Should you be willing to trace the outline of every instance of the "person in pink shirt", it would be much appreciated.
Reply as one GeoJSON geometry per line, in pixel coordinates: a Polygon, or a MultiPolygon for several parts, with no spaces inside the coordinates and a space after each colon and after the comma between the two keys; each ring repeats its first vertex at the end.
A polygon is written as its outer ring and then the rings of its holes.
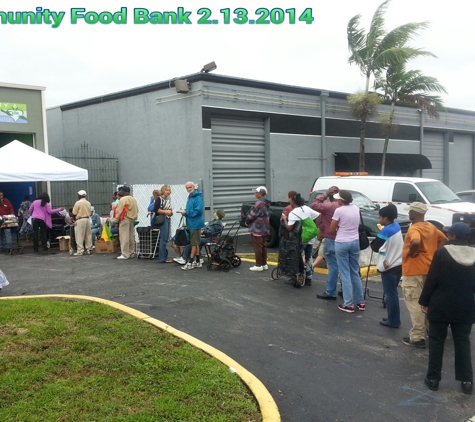
{"type": "Polygon", "coordinates": [[[44,192],[38,195],[38,199],[31,204],[29,211],[32,219],[33,233],[33,241],[34,251],[38,252],[39,243],[38,239],[39,235],[39,231],[41,231],[42,248],[45,253],[48,249],[47,244],[47,229],[52,227],[52,220],[51,215],[64,210],[64,208],[60,208],[52,209],[50,205],[50,198],[48,193],[44,192]]]}
{"type": "Polygon", "coordinates": [[[344,312],[354,313],[356,309],[364,312],[365,306],[361,280],[359,273],[359,257],[360,253],[359,240],[360,211],[358,207],[352,203],[353,200],[351,192],[345,190],[341,190],[333,196],[337,199],[340,207],[335,210],[330,227],[329,232],[336,235],[335,242],[335,253],[343,289],[343,295],[344,303],[337,307],[344,312]]]}

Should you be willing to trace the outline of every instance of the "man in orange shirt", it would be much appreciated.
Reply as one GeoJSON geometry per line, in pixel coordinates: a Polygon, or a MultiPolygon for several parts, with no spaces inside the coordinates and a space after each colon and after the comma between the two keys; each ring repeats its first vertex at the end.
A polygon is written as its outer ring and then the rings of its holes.
{"type": "Polygon", "coordinates": [[[418,303],[432,259],[436,250],[446,242],[446,236],[431,223],[424,221],[425,214],[428,208],[425,203],[415,202],[405,209],[409,211],[409,218],[412,222],[404,241],[402,260],[402,268],[403,280],[401,285],[406,305],[411,316],[412,328],[409,333],[409,337],[402,338],[404,344],[424,349],[425,347],[425,338],[424,331],[427,325],[426,315],[422,311],[418,303]]]}

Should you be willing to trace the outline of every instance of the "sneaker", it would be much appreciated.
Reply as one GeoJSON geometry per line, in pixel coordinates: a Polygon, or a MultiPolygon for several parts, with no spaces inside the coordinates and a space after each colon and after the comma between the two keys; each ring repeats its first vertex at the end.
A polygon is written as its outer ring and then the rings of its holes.
{"type": "Polygon", "coordinates": [[[202,268],[202,263],[200,262],[195,262],[192,264],[196,264],[194,266],[194,268],[202,268]]]}
{"type": "Polygon", "coordinates": [[[203,264],[204,263],[204,259],[202,258],[200,258],[200,264],[203,264]]]}
{"type": "Polygon", "coordinates": [[[262,266],[252,266],[254,267],[250,267],[249,270],[252,271],[262,271],[264,270],[262,266]]]}
{"type": "Polygon", "coordinates": [[[463,393],[466,394],[471,395],[473,390],[473,383],[471,382],[462,382],[461,385],[463,393]]]}
{"type": "Polygon", "coordinates": [[[186,261],[181,257],[177,257],[173,258],[173,261],[181,265],[187,264],[186,263],[186,261]]]}
{"type": "Polygon", "coordinates": [[[347,306],[343,305],[345,304],[340,304],[339,306],[338,304],[338,308],[343,311],[346,312],[350,313],[354,313],[355,311],[355,307],[353,305],[347,306]]]}
{"type": "Polygon", "coordinates": [[[359,303],[361,304],[357,304],[356,307],[359,311],[365,311],[365,303],[359,303]]]}
{"type": "Polygon", "coordinates": [[[418,341],[413,341],[408,337],[402,339],[402,342],[407,345],[416,347],[417,348],[424,349],[426,348],[426,344],[425,339],[422,339],[418,341]]]}
{"type": "Polygon", "coordinates": [[[92,250],[88,250],[84,253],[87,255],[92,255],[93,251],[92,253],[92,250]]]}
{"type": "Polygon", "coordinates": [[[316,297],[320,299],[329,300],[336,300],[336,296],[330,296],[325,292],[322,294],[317,294],[316,297]]]}
{"type": "Polygon", "coordinates": [[[192,266],[192,263],[188,262],[182,267],[181,268],[181,269],[186,271],[187,270],[191,270],[195,268],[196,267],[192,266]]]}
{"type": "Polygon", "coordinates": [[[83,256],[83,253],[82,253],[77,252],[72,255],[74,256],[83,256]]]}
{"type": "Polygon", "coordinates": [[[135,258],[136,256],[136,254],[134,253],[132,253],[129,258],[135,258]]]}
{"type": "Polygon", "coordinates": [[[69,253],[71,257],[75,252],[73,249],[69,249],[69,253]]]}
{"type": "Polygon", "coordinates": [[[125,260],[130,258],[123,256],[125,255],[121,255],[117,257],[117,259],[124,260],[125,260]]]}
{"type": "Polygon", "coordinates": [[[439,381],[434,379],[430,379],[426,377],[424,380],[424,382],[429,389],[433,391],[438,391],[439,385],[439,381]]]}
{"type": "Polygon", "coordinates": [[[268,265],[263,265],[262,268],[264,270],[268,270],[268,265]]]}

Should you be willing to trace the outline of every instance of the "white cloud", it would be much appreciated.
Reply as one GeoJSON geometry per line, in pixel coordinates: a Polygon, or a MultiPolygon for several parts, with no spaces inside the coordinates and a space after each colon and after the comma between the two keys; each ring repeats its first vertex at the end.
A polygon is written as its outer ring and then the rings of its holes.
{"type": "MultiPolygon", "coordinates": [[[[346,25],[349,19],[359,13],[366,28],[380,0],[368,0],[363,3],[346,0],[335,2],[302,2],[275,0],[249,1],[186,0],[182,2],[141,0],[106,1],[102,0],[69,3],[67,9],[63,0],[25,0],[20,3],[9,3],[2,11],[35,11],[36,7],[65,12],[66,16],[59,28],[53,29],[45,25],[0,25],[2,40],[2,82],[46,86],[47,106],[53,106],[161,81],[199,71],[204,63],[214,60],[218,64],[217,74],[346,92],[352,92],[365,86],[357,68],[347,63],[346,25]],[[238,25],[234,23],[211,25],[133,25],[133,7],[164,11],[176,10],[179,5],[193,12],[192,19],[196,23],[198,9],[208,7],[213,13],[213,17],[222,21],[221,9],[243,7],[252,15],[258,7],[290,9],[295,8],[298,15],[307,7],[313,8],[314,22],[310,25],[297,21],[296,25],[238,25]],[[84,23],[69,24],[70,7],[82,7],[90,11],[118,11],[121,6],[128,7],[128,25],[88,25],[84,23]]],[[[447,107],[474,109],[475,87],[470,82],[475,66],[475,29],[471,21],[469,0],[458,0],[439,6],[428,0],[392,0],[387,11],[387,29],[412,21],[431,21],[431,26],[413,41],[413,45],[432,51],[439,59],[419,59],[411,65],[440,80],[450,92],[444,98],[447,107]]]]}

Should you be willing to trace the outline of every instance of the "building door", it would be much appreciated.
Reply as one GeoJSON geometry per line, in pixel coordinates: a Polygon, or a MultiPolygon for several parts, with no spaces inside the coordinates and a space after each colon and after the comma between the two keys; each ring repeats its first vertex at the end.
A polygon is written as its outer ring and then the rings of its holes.
{"type": "Polygon", "coordinates": [[[423,177],[435,179],[444,182],[444,134],[441,132],[424,132],[423,150],[422,154],[430,160],[433,169],[424,169],[422,173],[423,177]]]}
{"type": "Polygon", "coordinates": [[[244,120],[229,118],[211,118],[212,149],[212,181],[213,209],[224,209],[226,216],[225,220],[231,221],[238,220],[240,216],[241,203],[255,200],[253,191],[257,186],[265,185],[265,136],[264,121],[260,119],[248,119],[244,120]]]}

